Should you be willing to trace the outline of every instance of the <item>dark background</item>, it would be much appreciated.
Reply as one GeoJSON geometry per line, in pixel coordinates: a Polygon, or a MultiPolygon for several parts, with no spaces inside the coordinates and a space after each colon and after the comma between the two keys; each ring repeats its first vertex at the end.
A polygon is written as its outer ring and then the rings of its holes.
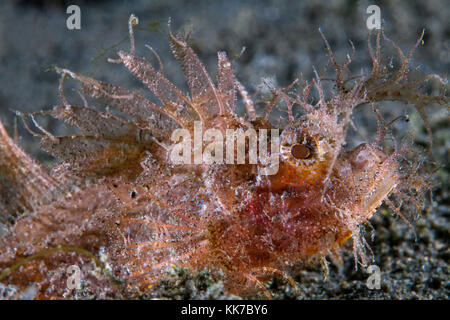
{"type": "MultiPolygon", "coordinates": [[[[134,13],[141,20],[136,32],[136,51],[154,61],[144,44],[150,44],[162,58],[166,75],[182,88],[186,88],[181,70],[169,52],[167,37],[167,21],[171,18],[173,31],[193,30],[191,44],[211,73],[215,74],[217,59],[216,51],[225,50],[231,56],[237,55],[245,45],[246,51],[234,64],[237,78],[252,92],[261,84],[261,79],[266,78],[278,86],[286,86],[302,73],[305,79],[312,79],[314,68],[321,71],[329,61],[317,28],[321,27],[340,62],[350,52],[349,39],[356,45],[357,53],[350,69],[357,74],[370,68],[370,61],[367,48],[366,8],[373,3],[380,6],[384,30],[403,50],[410,50],[422,29],[426,29],[424,41],[415,54],[411,65],[427,73],[434,72],[445,78],[449,70],[450,26],[448,19],[450,12],[448,1],[363,1],[343,0],[321,1],[190,1],[186,0],[170,1],[60,1],[43,0],[39,1],[0,1],[0,119],[12,134],[14,127],[14,110],[30,112],[46,109],[58,104],[58,76],[50,69],[55,65],[129,88],[139,85],[122,66],[108,64],[105,59],[116,56],[116,50],[129,48],[127,25],[129,14],[134,13]],[[67,30],[66,25],[66,7],[71,4],[78,4],[81,9],[81,30],[67,30]]],[[[325,281],[320,267],[310,267],[298,271],[295,277],[302,291],[300,298],[421,299],[447,299],[449,295],[449,232],[448,161],[450,134],[447,108],[432,107],[429,112],[434,138],[433,161],[443,167],[438,173],[433,203],[428,205],[421,218],[415,223],[417,242],[408,226],[382,209],[373,222],[374,238],[369,242],[375,255],[375,263],[382,269],[382,290],[370,290],[364,285],[369,274],[363,268],[355,269],[351,254],[345,254],[342,268],[331,264],[329,278],[325,281]]],[[[203,284],[205,278],[181,272],[174,275],[160,290],[159,296],[173,298],[217,298],[225,296],[203,284]]],[[[427,139],[421,119],[412,108],[393,103],[383,103],[380,107],[387,120],[407,111],[411,122],[397,124],[397,130],[404,129],[414,132],[417,146],[426,146],[427,139]]],[[[38,159],[48,164],[55,160],[38,149],[37,143],[19,123],[19,143],[38,159]]],[[[360,133],[351,135],[349,144],[357,144],[362,137],[370,137],[375,130],[374,118],[367,120],[363,111],[354,117],[360,133]]],[[[295,293],[280,280],[272,280],[271,287],[277,298],[296,298],[295,293]]],[[[57,122],[42,118],[39,123],[55,134],[62,134],[69,129],[57,122]]],[[[66,92],[70,102],[80,103],[80,98],[69,86],[66,92]]],[[[430,84],[429,93],[437,93],[437,87],[430,84]]]]}

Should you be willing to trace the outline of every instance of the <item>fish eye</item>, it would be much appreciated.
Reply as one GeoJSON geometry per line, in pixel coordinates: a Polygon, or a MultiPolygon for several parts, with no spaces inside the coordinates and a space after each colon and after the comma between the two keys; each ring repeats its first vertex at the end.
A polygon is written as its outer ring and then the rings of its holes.
{"type": "Polygon", "coordinates": [[[303,144],[296,144],[292,146],[291,151],[292,156],[296,159],[308,159],[311,155],[311,149],[307,146],[303,144]]]}

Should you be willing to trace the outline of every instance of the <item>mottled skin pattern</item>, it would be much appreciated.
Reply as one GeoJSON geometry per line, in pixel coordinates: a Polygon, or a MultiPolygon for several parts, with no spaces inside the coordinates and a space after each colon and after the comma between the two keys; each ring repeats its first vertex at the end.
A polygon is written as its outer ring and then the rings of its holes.
{"type": "Polygon", "coordinates": [[[82,291],[96,298],[133,298],[147,291],[166,274],[167,268],[173,265],[182,266],[198,271],[205,267],[215,272],[224,271],[226,290],[242,296],[258,289],[271,296],[259,279],[276,272],[297,286],[285,271],[299,261],[323,261],[327,255],[334,254],[351,236],[357,263],[366,263],[365,243],[359,231],[385,200],[401,216],[398,203],[387,199],[392,194],[405,201],[420,197],[429,187],[418,163],[409,162],[400,169],[399,160],[406,161],[407,146],[384,151],[382,142],[388,134],[383,118],[378,118],[379,132],[374,139],[350,151],[343,148],[352,112],[357,107],[383,100],[399,100],[413,103],[425,117],[424,107],[432,102],[446,103],[447,97],[431,97],[420,93],[416,88],[425,80],[438,77],[433,74],[412,82],[406,81],[408,60],[396,46],[403,64],[399,70],[389,70],[383,66],[379,51],[382,34],[378,32],[376,52],[369,46],[373,62],[372,72],[364,78],[351,79],[343,76],[351,59],[339,65],[325,40],[336,74],[336,89],[331,98],[326,100],[319,76],[311,82],[282,89],[269,88],[273,94],[271,100],[254,103],[243,86],[235,79],[230,62],[223,51],[218,54],[218,84],[214,83],[195,54],[183,39],[170,33],[171,50],[184,69],[191,95],[184,94],[151,65],[134,54],[133,26],[137,24],[137,17],[131,16],[130,23],[131,52],[118,52],[119,58],[110,62],[121,63],[151,91],[161,104],[155,104],[136,91],[132,92],[64,69],[56,69],[62,76],[60,91],[62,104],[48,111],[22,116],[25,123],[34,123],[42,148],[61,159],[61,163],[48,172],[19,149],[1,126],[0,153],[1,186],[15,186],[18,200],[11,204],[5,192],[0,193],[2,217],[9,217],[10,229],[0,240],[1,284],[15,286],[17,298],[31,288],[35,299],[80,297],[67,285],[69,265],[79,265],[83,274],[82,291]],[[280,168],[275,175],[262,175],[257,164],[174,165],[168,159],[173,143],[169,138],[174,129],[183,128],[193,132],[193,121],[202,121],[204,129],[215,128],[224,133],[226,129],[281,129],[280,168]],[[56,137],[41,127],[35,119],[36,115],[49,115],[81,129],[79,135],[56,137]],[[83,107],[71,105],[64,97],[63,84],[67,76],[79,81],[85,95],[83,107]],[[128,120],[110,111],[102,112],[89,108],[90,100],[101,102],[128,116],[128,120]],[[271,110],[279,109],[288,114],[288,120],[283,124],[268,120],[271,110]],[[235,111],[237,91],[247,112],[246,117],[238,116],[235,111]],[[299,106],[305,111],[302,118],[294,119],[292,106],[299,106]],[[317,90],[318,98],[313,104],[310,90],[317,90]]]}

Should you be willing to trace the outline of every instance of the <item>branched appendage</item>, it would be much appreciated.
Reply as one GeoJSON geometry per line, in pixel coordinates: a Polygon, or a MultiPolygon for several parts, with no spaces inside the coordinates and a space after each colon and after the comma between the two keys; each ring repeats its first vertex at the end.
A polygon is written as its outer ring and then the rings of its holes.
{"type": "Polygon", "coordinates": [[[0,222],[6,223],[12,223],[14,219],[22,212],[35,209],[39,206],[51,202],[55,197],[63,188],[63,184],[55,180],[44,168],[25,153],[8,135],[2,123],[0,121],[0,222]]]}
{"type": "Polygon", "coordinates": [[[431,152],[432,144],[432,136],[431,129],[429,125],[427,113],[425,108],[435,103],[443,105],[448,104],[449,99],[446,93],[446,88],[448,84],[448,80],[443,78],[436,74],[430,74],[414,80],[409,80],[409,64],[414,52],[422,42],[425,30],[424,30],[407,56],[403,52],[392,40],[386,38],[396,50],[400,59],[400,67],[393,71],[383,65],[382,59],[380,53],[381,38],[385,38],[383,31],[378,32],[376,38],[376,53],[373,52],[370,37],[368,42],[368,46],[372,61],[372,70],[368,78],[363,81],[363,87],[366,97],[361,103],[380,101],[387,100],[400,101],[411,104],[416,108],[423,120],[429,137],[429,153],[431,152]],[[422,88],[429,80],[437,80],[442,89],[442,94],[437,96],[431,96],[420,92],[422,88]]]}
{"type": "Polygon", "coordinates": [[[426,194],[432,195],[431,191],[435,185],[435,176],[436,170],[427,167],[425,162],[426,156],[421,154],[414,153],[412,143],[400,147],[399,151],[395,150],[392,156],[399,164],[399,182],[393,191],[390,199],[386,199],[386,205],[397,215],[409,225],[415,236],[416,234],[411,219],[415,219],[419,217],[420,212],[424,209],[426,201],[426,194]]]}

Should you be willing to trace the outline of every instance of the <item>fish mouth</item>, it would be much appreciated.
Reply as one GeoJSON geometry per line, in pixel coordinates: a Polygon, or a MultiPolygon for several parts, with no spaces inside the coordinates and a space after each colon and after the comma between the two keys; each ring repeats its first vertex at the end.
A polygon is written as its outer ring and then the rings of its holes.
{"type": "Polygon", "coordinates": [[[397,186],[399,182],[398,175],[395,170],[390,170],[390,172],[382,177],[378,180],[374,182],[373,186],[370,193],[365,196],[362,200],[361,205],[361,209],[364,218],[369,219],[372,217],[376,210],[390,194],[394,191],[397,186]]]}

